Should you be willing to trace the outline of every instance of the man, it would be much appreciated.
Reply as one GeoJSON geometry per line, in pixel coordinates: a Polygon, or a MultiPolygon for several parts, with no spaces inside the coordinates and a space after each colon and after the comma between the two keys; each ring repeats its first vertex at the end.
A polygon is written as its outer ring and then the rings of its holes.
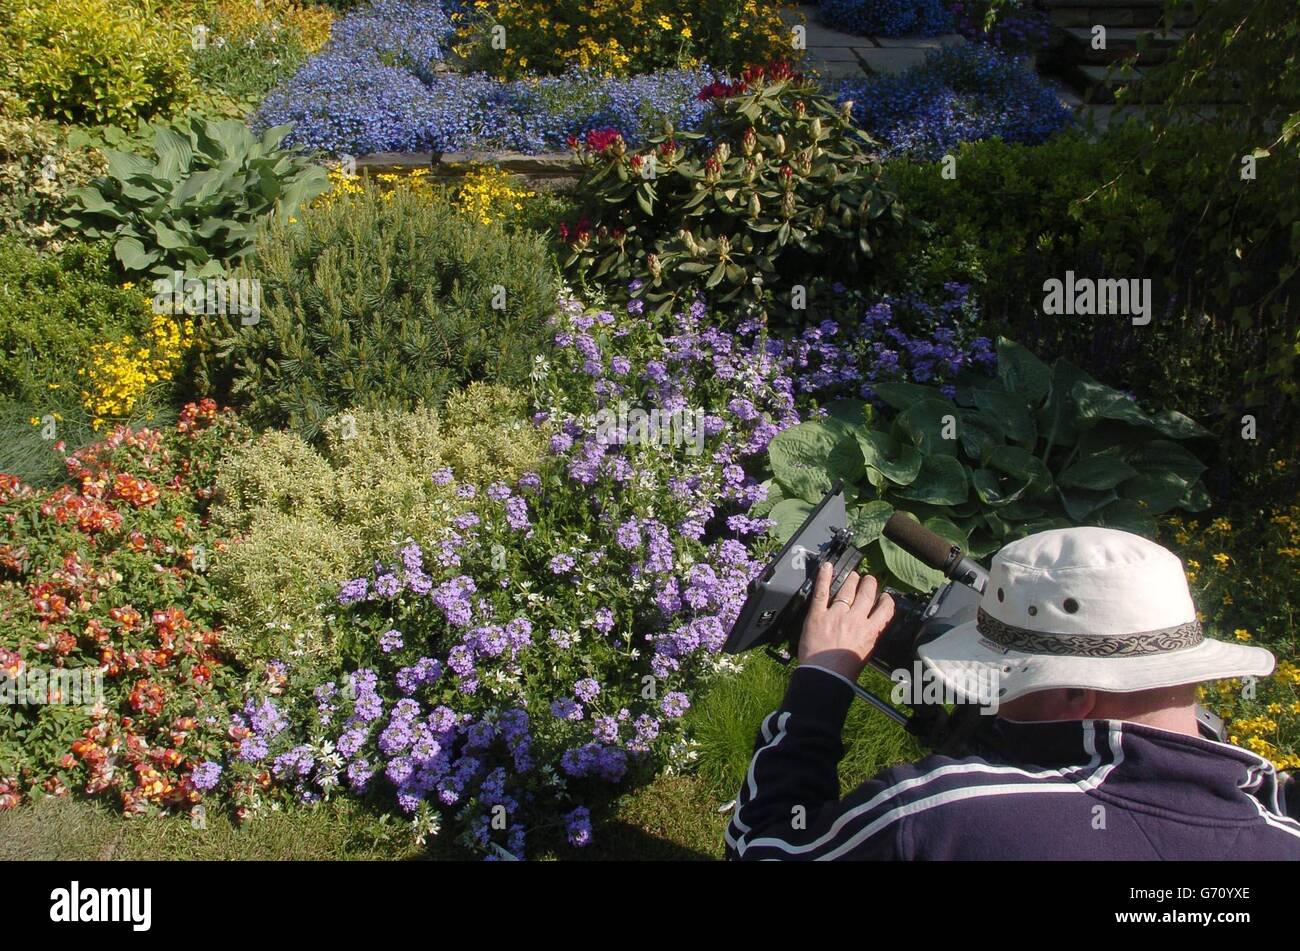
{"type": "Polygon", "coordinates": [[[731,859],[1300,859],[1300,825],[1293,782],[1265,759],[1237,747],[1200,738],[1195,715],[1196,684],[1224,678],[1263,676],[1273,671],[1273,656],[1262,648],[1208,639],[1201,632],[1181,563],[1172,553],[1136,535],[1110,529],[1080,528],[1043,532],[1007,545],[995,556],[976,622],[959,625],[920,649],[927,671],[964,700],[963,685],[996,683],[995,758],[930,756],[914,764],[891,768],[840,800],[836,765],[843,753],[840,736],[856,681],[894,610],[874,578],[851,575],[832,602],[828,565],[819,573],[799,649],[799,662],[781,707],[765,720],[725,838],[731,859]]]}

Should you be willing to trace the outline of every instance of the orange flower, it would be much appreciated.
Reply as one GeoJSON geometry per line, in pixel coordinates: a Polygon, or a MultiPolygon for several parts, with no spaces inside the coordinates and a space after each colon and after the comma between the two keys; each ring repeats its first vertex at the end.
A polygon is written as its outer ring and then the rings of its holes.
{"type": "Polygon", "coordinates": [[[143,508],[153,506],[158,502],[160,495],[159,489],[150,482],[125,473],[118,473],[114,480],[114,494],[136,508],[143,508]]]}

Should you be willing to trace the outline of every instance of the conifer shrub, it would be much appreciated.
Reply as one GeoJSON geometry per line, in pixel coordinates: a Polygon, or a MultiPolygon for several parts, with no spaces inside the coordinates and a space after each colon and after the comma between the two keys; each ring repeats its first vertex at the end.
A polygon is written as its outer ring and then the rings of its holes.
{"type": "Polygon", "coordinates": [[[451,390],[474,379],[518,384],[526,379],[543,338],[546,320],[554,306],[557,286],[543,239],[531,233],[509,234],[502,226],[472,220],[434,194],[400,186],[388,191],[367,182],[359,190],[301,213],[296,220],[266,223],[258,236],[255,258],[234,276],[259,281],[262,292],[260,315],[217,315],[205,322],[205,349],[198,359],[198,384],[245,408],[249,421],[263,427],[287,426],[309,441],[318,441],[325,421],[346,409],[386,410],[439,405],[451,390]]]}

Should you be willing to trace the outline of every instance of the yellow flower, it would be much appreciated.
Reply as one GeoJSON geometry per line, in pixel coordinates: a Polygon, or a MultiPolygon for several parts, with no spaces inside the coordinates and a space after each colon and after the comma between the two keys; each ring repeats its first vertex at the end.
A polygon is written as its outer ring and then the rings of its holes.
{"type": "Polygon", "coordinates": [[[467,174],[457,195],[456,208],[483,224],[489,224],[504,218],[506,209],[522,210],[524,200],[535,197],[535,193],[527,189],[515,187],[511,175],[494,166],[480,166],[467,174]]]}
{"type": "Polygon", "coordinates": [[[1252,638],[1246,629],[1239,629],[1234,630],[1234,637],[1239,641],[1248,641],[1252,638]]]}
{"type": "Polygon", "coordinates": [[[688,26],[684,26],[680,32],[680,35],[686,38],[691,38],[693,34],[691,28],[688,26]]]}
{"type": "Polygon", "coordinates": [[[1213,557],[1214,561],[1221,567],[1226,567],[1231,561],[1231,557],[1224,553],[1216,553],[1213,557]]]}
{"type": "Polygon", "coordinates": [[[193,341],[193,321],[178,322],[168,315],[154,315],[148,338],[143,347],[133,347],[134,339],[128,335],[119,341],[110,341],[95,345],[90,352],[90,374],[83,369],[79,374],[91,377],[90,387],[82,392],[83,405],[93,414],[92,424],[97,429],[109,418],[119,418],[128,415],[141,395],[152,385],[170,380],[180,362],[180,357],[193,341]]]}

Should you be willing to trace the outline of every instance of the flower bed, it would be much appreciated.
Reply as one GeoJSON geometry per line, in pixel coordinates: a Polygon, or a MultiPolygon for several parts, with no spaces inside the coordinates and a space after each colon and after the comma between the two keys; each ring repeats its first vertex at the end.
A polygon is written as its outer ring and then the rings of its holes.
{"type": "Polygon", "coordinates": [[[456,48],[474,68],[508,79],[537,74],[562,74],[574,66],[610,75],[629,75],[703,62],[731,71],[790,54],[789,31],[781,16],[786,6],[785,0],[717,0],[704,4],[683,0],[476,0],[451,14],[458,28],[456,48]],[[492,39],[503,34],[509,44],[503,51],[492,39]]]}
{"type": "MultiPolygon", "coordinates": [[[[692,762],[690,708],[739,662],[717,652],[758,565],[839,476],[873,570],[920,589],[934,580],[875,539],[895,504],[985,555],[1013,534],[1086,521],[1162,533],[1186,561],[1208,631],[1271,646],[1283,662],[1271,681],[1205,688],[1238,743],[1294,767],[1299,710],[1292,594],[1300,517],[1274,433],[1238,451],[1235,420],[1216,450],[1196,423],[1221,431],[1225,397],[1197,381],[1215,361],[1187,350],[1174,403],[1197,416],[1150,410],[1134,364],[1094,360],[1095,381],[1071,364],[1121,338],[1086,330],[1033,341],[1042,358],[995,336],[988,305],[1010,309],[1042,261],[1068,261],[1071,248],[1142,248],[1149,263],[1177,230],[1143,189],[1078,216],[1079,199],[1121,172],[1142,137],[962,148],[956,182],[913,157],[941,157],[969,138],[1040,143],[1069,119],[1026,62],[1000,52],[1032,40],[1011,1],[962,2],[958,28],[982,42],[935,52],[921,68],[819,90],[786,64],[731,63],[726,52],[769,40],[774,4],[737,0],[703,9],[672,0],[585,4],[574,16],[606,32],[566,46],[564,20],[535,18],[540,5],[381,0],[339,16],[284,0],[184,0],[185,26],[206,18],[216,39],[142,86],[133,72],[133,35],[153,58],[166,44],[157,21],[116,14],[100,38],[82,10],[42,0],[0,32],[55,38],[49,68],[27,47],[0,98],[8,293],[0,334],[12,344],[1,368],[0,688],[30,701],[0,704],[0,810],[43,795],[107,796],[128,814],[227,808],[242,819],[344,795],[485,855],[536,855],[591,842],[612,799],[653,774],[692,762]],[[423,174],[359,184],[344,164],[302,189],[282,174],[314,162],[253,141],[243,123],[214,121],[294,68],[310,50],[320,50],[262,103],[256,123],[296,122],[290,143],[337,154],[400,150],[557,149],[571,136],[584,163],[579,196],[530,194],[498,170],[480,169],[456,190],[423,174]],[[167,312],[129,272],[190,266],[213,278],[234,265],[269,291],[260,323],[167,312]],[[79,48],[103,50],[104,111],[62,96],[79,48]],[[1209,487],[1244,484],[1238,509],[1170,520],[1166,512],[1203,508],[1209,487]],[[483,28],[538,28],[509,60],[493,61],[483,28]],[[182,103],[202,113],[167,132],[133,128],[137,115],[173,120],[182,103]],[[88,143],[118,145],[109,177],[73,195],[101,166],[88,143]],[[962,419],[957,453],[936,451],[936,419],[962,419]],[[447,56],[456,26],[476,72],[455,72],[447,56]],[[216,392],[243,403],[238,416],[186,399],[216,392]],[[553,318],[552,254],[572,279],[553,318]],[[755,34],[719,35],[729,10],[749,18],[755,34]],[[108,118],[129,126],[75,130],[50,120],[108,118]],[[90,704],[68,695],[69,673],[92,677],[90,704]],[[516,331],[478,339],[485,326],[518,316],[516,331]],[[1265,492],[1244,471],[1280,474],[1265,492]],[[118,248],[81,244],[93,228],[118,248]]],[[[884,18],[878,32],[943,15],[937,4],[824,3],[884,18]]],[[[1243,197],[1234,212],[1273,241],[1241,255],[1253,272],[1273,272],[1275,223],[1243,197]]],[[[1164,160],[1153,166],[1170,194],[1201,174],[1164,160]]],[[[1133,273],[1125,250],[1105,270],[1133,273]]]]}
{"type": "MultiPolygon", "coordinates": [[[[280,786],[307,801],[339,791],[397,801],[421,837],[449,824],[472,849],[506,848],[515,855],[561,836],[580,846],[591,838],[590,816],[630,781],[691,757],[680,719],[703,682],[732,664],[716,654],[765,551],[767,521],[746,513],[767,494],[751,475],[774,435],[858,380],[856,347],[830,321],[785,344],[767,337],[754,320],[726,332],[698,304],[680,315],[651,319],[636,300],[617,313],[566,302],[555,321],[554,345],[535,373],[533,424],[549,435],[549,460],[513,483],[477,484],[448,467],[434,470],[433,481],[448,488],[433,504],[434,533],[374,553],[374,569],[341,585],[333,632],[350,664],[315,676],[303,665],[272,663],[276,692],[257,696],[235,728],[242,740],[228,771],[231,790],[247,815],[266,808],[266,797],[250,778],[268,767],[280,786]]],[[[939,349],[951,334],[937,325],[904,342],[939,349]]]]}
{"type": "Polygon", "coordinates": [[[187,810],[201,800],[205,785],[196,766],[220,755],[227,742],[228,699],[239,692],[239,679],[216,646],[220,609],[206,575],[207,561],[217,555],[222,543],[203,523],[218,457],[240,432],[233,419],[209,402],[186,406],[172,431],[116,429],[107,439],[66,457],[67,473],[75,483],[47,493],[35,490],[10,476],[0,476],[0,515],[8,531],[0,550],[0,614],[7,630],[0,648],[0,673],[25,679],[25,700],[0,706],[0,810],[33,793],[61,795],[73,789],[91,796],[111,795],[128,814],[160,807],[187,810]],[[102,679],[102,696],[93,688],[77,699],[59,678],[97,672],[102,679]]]}
{"type": "MultiPolygon", "coordinates": [[[[680,720],[698,683],[719,669],[716,653],[755,569],[751,545],[767,524],[743,514],[764,492],[741,468],[780,428],[797,420],[794,393],[819,384],[795,378],[800,363],[819,364],[808,343],[791,349],[770,342],[752,325],[733,335],[711,328],[700,308],[668,325],[644,320],[638,306],[618,315],[569,302],[556,320],[555,346],[536,373],[537,425],[550,435],[550,462],[511,485],[462,482],[450,468],[434,471],[433,480],[455,487],[439,508],[440,532],[376,554],[375,571],[346,583],[338,593],[338,628],[356,665],[285,699],[247,721],[234,772],[266,768],[308,800],[343,785],[355,793],[378,789],[411,815],[421,835],[453,820],[467,844],[483,849],[493,842],[521,855],[526,838],[564,820],[570,842],[586,844],[589,812],[630,779],[666,762],[685,762],[680,720]],[[663,410],[665,428],[620,443],[616,431],[618,407],[663,410]],[[506,824],[493,824],[500,806],[506,824]]],[[[262,801],[255,796],[240,805],[255,811],[262,801]]]]}
{"type": "Polygon", "coordinates": [[[665,116],[683,126],[693,126],[703,108],[694,97],[709,78],[702,68],[676,69],[623,78],[606,78],[593,71],[574,70],[560,76],[501,81],[485,74],[433,71],[430,66],[444,61],[451,25],[438,2],[382,1],[347,15],[335,25],[332,42],[286,84],[266,97],[253,120],[259,129],[290,122],[296,125],[287,142],[333,154],[363,155],[376,152],[499,149],[533,152],[562,148],[566,136],[573,131],[616,124],[632,137],[658,127],[665,116]]]}
{"type": "Polygon", "coordinates": [[[852,100],[854,118],[886,144],[885,155],[935,159],[954,149],[959,143],[997,137],[1009,142],[1037,145],[1072,123],[1071,113],[1051,89],[1042,83],[1027,60],[1015,58],[982,43],[931,51],[923,63],[899,75],[885,75],[845,81],[839,89],[840,100],[852,100]]]}
{"type": "MultiPolygon", "coordinates": [[[[439,3],[384,0],[338,21],[330,45],[263,101],[253,120],[258,129],[293,122],[287,142],[337,155],[408,151],[508,150],[531,153],[561,149],[568,136],[603,128],[618,129],[630,145],[638,145],[667,119],[679,130],[696,129],[706,112],[699,90],[728,82],[724,71],[702,64],[626,76],[604,76],[594,65],[573,67],[562,75],[520,75],[506,82],[481,72],[456,72],[447,67],[451,26],[439,3]]],[[[1009,141],[1039,141],[1063,126],[1068,114],[1030,69],[990,48],[971,51],[949,50],[903,77],[877,77],[845,83],[841,97],[856,100],[855,116],[867,131],[889,143],[893,153],[916,152],[927,155],[957,142],[999,135],[1009,141]]]]}
{"type": "Polygon", "coordinates": [[[951,31],[953,24],[952,14],[944,0],[820,0],[817,7],[817,19],[823,24],[834,29],[856,34],[895,37],[906,35],[932,36],[951,31]]]}

